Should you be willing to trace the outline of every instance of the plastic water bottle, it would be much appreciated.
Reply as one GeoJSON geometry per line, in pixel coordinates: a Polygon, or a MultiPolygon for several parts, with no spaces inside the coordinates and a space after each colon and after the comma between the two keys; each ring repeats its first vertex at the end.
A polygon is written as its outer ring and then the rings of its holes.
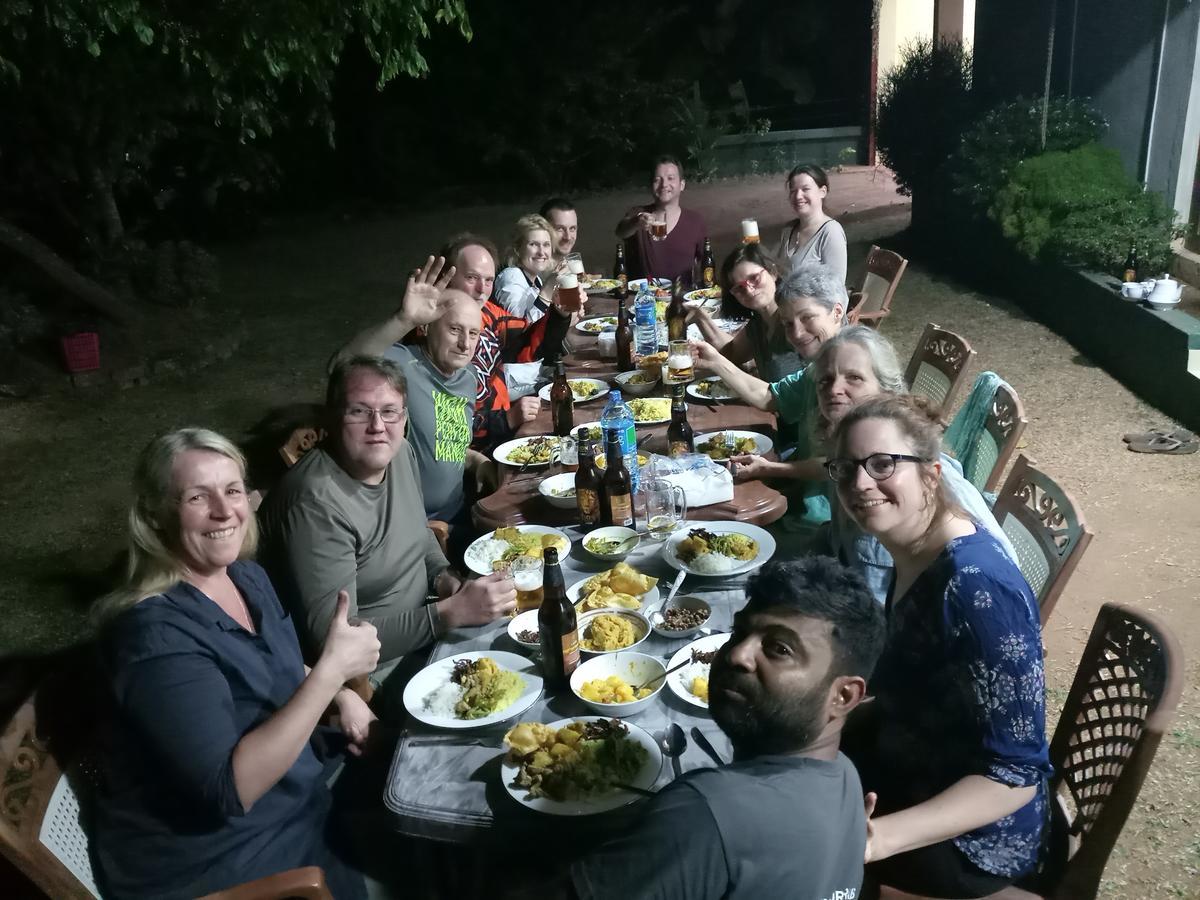
{"type": "Polygon", "coordinates": [[[626,467],[630,473],[634,493],[637,493],[640,480],[636,457],[636,433],[634,416],[630,407],[624,402],[619,390],[614,389],[610,393],[610,399],[602,412],[600,423],[605,441],[610,432],[615,431],[620,437],[622,453],[626,467]]]}
{"type": "Polygon", "coordinates": [[[640,290],[635,303],[635,345],[637,356],[642,357],[654,354],[658,351],[659,344],[657,323],[656,302],[652,286],[648,291],[646,287],[652,284],[652,280],[647,278],[647,285],[640,290]]]}

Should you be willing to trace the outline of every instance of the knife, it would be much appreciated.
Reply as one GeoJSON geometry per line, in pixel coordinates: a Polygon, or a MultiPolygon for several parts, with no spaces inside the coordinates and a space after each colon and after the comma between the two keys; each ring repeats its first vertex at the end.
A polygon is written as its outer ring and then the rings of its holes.
{"type": "Polygon", "coordinates": [[[694,726],[691,729],[691,736],[698,746],[719,766],[723,766],[726,764],[724,760],[704,734],[698,727],[694,726]]]}

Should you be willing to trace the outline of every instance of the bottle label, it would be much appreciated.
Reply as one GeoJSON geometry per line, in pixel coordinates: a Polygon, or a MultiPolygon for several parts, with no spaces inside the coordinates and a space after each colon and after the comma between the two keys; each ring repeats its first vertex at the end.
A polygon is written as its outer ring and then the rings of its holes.
{"type": "Polygon", "coordinates": [[[608,502],[613,525],[631,527],[633,522],[632,507],[632,498],[630,494],[614,495],[609,494],[608,502]]]}
{"type": "Polygon", "coordinates": [[[1137,279],[1136,271],[1131,268],[1127,268],[1124,273],[1124,282],[1128,283],[1136,281],[1137,279]]]}
{"type": "Polygon", "coordinates": [[[669,457],[676,458],[693,452],[687,441],[672,441],[669,446],[669,457]]]}
{"type": "Polygon", "coordinates": [[[578,666],[580,659],[579,639],[577,627],[562,635],[562,651],[564,675],[568,678],[578,666]]]}
{"type": "Polygon", "coordinates": [[[580,516],[581,525],[593,525],[598,523],[600,519],[600,501],[598,492],[592,488],[576,489],[577,508],[580,516]]]}
{"type": "Polygon", "coordinates": [[[703,284],[705,288],[712,288],[715,282],[715,277],[714,268],[711,266],[706,266],[703,271],[703,284]]]}

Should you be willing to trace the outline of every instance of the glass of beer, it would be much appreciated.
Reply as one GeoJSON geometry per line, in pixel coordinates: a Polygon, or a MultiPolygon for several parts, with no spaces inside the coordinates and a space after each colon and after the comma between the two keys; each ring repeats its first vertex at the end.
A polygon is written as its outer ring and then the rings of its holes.
{"type": "Polygon", "coordinates": [[[666,210],[650,212],[650,235],[652,240],[657,241],[665,240],[667,233],[666,210]]]}
{"type": "Polygon", "coordinates": [[[584,280],[585,271],[583,259],[580,252],[571,252],[566,255],[565,259],[568,272],[575,274],[580,281],[584,280]]]}
{"type": "Polygon", "coordinates": [[[572,272],[565,272],[556,276],[557,290],[557,304],[562,311],[568,313],[577,312],[581,309],[583,292],[579,282],[579,276],[572,272]]]}
{"type": "Polygon", "coordinates": [[[758,224],[756,219],[751,218],[742,219],[741,226],[744,243],[758,243],[760,239],[758,224]]]}
{"type": "Polygon", "coordinates": [[[670,342],[667,360],[667,382],[676,384],[690,382],[694,376],[694,365],[689,346],[687,340],[676,340],[670,342]]]}
{"type": "Polygon", "coordinates": [[[512,576],[517,593],[515,614],[540,608],[543,598],[543,559],[539,557],[519,556],[512,561],[512,576]]]}
{"type": "Polygon", "coordinates": [[[645,514],[648,530],[653,540],[664,540],[686,519],[687,507],[685,495],[682,488],[664,479],[655,478],[647,481],[644,486],[645,514]]]}

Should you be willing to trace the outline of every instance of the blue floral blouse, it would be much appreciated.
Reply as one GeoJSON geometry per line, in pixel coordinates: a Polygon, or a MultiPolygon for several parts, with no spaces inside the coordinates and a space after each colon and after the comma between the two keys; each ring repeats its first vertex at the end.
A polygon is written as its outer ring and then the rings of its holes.
{"type": "Polygon", "coordinates": [[[1009,786],[1037,786],[1031,802],[1007,817],[953,839],[954,845],[976,866],[989,873],[1016,878],[1030,871],[1038,862],[1047,815],[1047,781],[1051,773],[1045,729],[1045,684],[1038,607],[1035,597],[1015,564],[990,534],[980,531],[952,540],[901,599],[889,598],[887,640],[870,685],[880,705],[881,726],[875,740],[876,761],[888,768],[888,781],[903,786],[909,805],[929,799],[968,775],[980,775],[1009,786]]]}

